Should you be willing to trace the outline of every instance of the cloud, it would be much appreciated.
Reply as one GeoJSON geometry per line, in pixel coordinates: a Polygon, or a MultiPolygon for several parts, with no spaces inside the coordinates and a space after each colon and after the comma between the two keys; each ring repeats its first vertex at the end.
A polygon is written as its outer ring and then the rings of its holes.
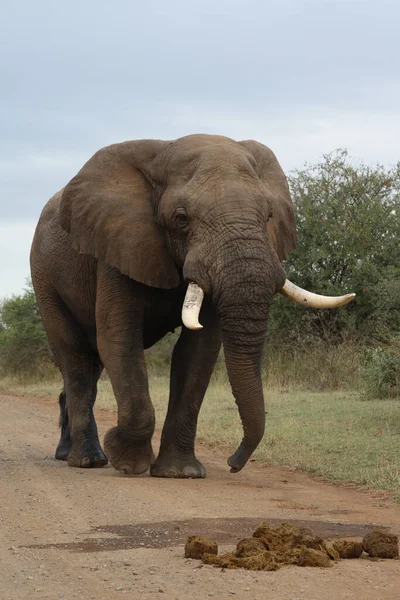
{"type": "Polygon", "coordinates": [[[306,109],[292,114],[279,115],[279,118],[267,118],[261,113],[238,115],[226,112],[220,114],[214,112],[199,118],[198,110],[183,106],[180,112],[179,129],[182,135],[198,129],[200,125],[205,133],[217,133],[229,136],[239,140],[251,138],[262,142],[273,150],[285,171],[300,168],[307,162],[317,161],[325,154],[339,148],[347,148],[354,159],[371,164],[381,163],[388,165],[397,163],[400,159],[398,144],[400,133],[400,111],[394,115],[383,112],[342,110],[331,107],[311,106],[306,109]]]}
{"type": "Polygon", "coordinates": [[[20,221],[0,223],[0,298],[9,297],[14,294],[20,294],[25,287],[27,279],[29,275],[29,256],[31,243],[36,225],[36,220],[22,222],[20,221]]]}

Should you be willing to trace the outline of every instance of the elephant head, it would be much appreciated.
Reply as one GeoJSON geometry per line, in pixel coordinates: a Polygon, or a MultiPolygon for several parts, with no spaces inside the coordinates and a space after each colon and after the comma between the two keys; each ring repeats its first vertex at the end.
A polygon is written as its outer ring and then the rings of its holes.
{"type": "Polygon", "coordinates": [[[273,152],[255,141],[236,142],[223,136],[193,135],[170,142],[155,140],[132,141],[106,147],[95,154],[64,189],[61,205],[61,225],[69,233],[73,246],[78,252],[91,254],[144,285],[167,289],[178,286],[182,276],[189,285],[182,312],[184,324],[193,330],[201,327],[198,318],[204,293],[212,299],[220,321],[228,374],[243,424],[244,438],[229,462],[233,472],[243,467],[263,436],[265,415],[261,373],[261,358],[266,332],[269,307],[275,293],[280,292],[309,306],[338,306],[350,300],[353,295],[328,299],[304,291],[287,281],[281,263],[297,243],[294,214],[286,178],[273,152]]]}

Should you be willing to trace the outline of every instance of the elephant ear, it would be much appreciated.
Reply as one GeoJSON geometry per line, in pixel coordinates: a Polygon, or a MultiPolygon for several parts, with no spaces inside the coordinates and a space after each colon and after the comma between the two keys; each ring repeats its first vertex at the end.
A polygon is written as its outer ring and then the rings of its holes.
{"type": "Polygon", "coordinates": [[[271,216],[267,223],[267,231],[268,237],[278,256],[281,261],[286,259],[290,251],[296,247],[297,236],[296,232],[294,212],[293,206],[287,181],[282,169],[274,153],[267,147],[262,144],[252,140],[246,140],[239,143],[248,149],[253,156],[257,164],[256,171],[261,180],[269,192],[268,196],[271,212],[271,216]]]}
{"type": "Polygon", "coordinates": [[[69,234],[74,249],[80,253],[92,255],[117,269],[122,273],[137,281],[149,286],[167,289],[175,287],[179,284],[179,272],[167,249],[165,235],[156,220],[152,166],[157,155],[168,143],[156,140],[142,140],[135,142],[126,142],[106,147],[97,152],[68,184],[63,191],[60,210],[60,224],[69,234]]]}

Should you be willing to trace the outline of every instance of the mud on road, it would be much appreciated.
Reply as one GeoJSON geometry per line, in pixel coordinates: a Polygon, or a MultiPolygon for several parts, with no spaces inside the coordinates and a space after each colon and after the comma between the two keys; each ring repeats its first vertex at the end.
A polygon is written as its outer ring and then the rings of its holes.
{"type": "MultiPolygon", "coordinates": [[[[56,399],[40,399],[2,395],[0,399],[0,600],[78,598],[104,600],[119,598],[177,600],[217,598],[221,600],[236,598],[286,600],[339,600],[356,597],[362,600],[397,600],[400,596],[400,561],[343,560],[329,569],[285,567],[276,572],[223,571],[184,558],[184,545],[188,535],[200,534],[217,540],[221,549],[230,550],[262,520],[299,524],[326,538],[359,538],[376,526],[388,527],[393,533],[400,534],[400,506],[393,504],[386,493],[332,486],[287,469],[263,468],[251,463],[239,474],[231,475],[222,454],[199,445],[197,453],[207,468],[207,479],[194,481],[154,479],[147,475],[135,478],[123,477],[110,467],[97,470],[72,469],[52,458],[58,438],[56,399]]],[[[96,411],[101,436],[116,420],[109,412],[96,411]]]]}

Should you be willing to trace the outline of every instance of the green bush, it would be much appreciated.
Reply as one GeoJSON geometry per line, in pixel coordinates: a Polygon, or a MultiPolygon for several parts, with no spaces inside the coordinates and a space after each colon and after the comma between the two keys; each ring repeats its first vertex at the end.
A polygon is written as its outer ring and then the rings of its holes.
{"type": "Polygon", "coordinates": [[[355,337],[362,343],[371,346],[388,342],[392,335],[400,330],[400,162],[395,168],[373,167],[362,165],[354,166],[343,149],[324,157],[320,163],[295,172],[289,179],[296,214],[298,245],[285,264],[287,276],[300,286],[319,293],[333,295],[356,292],[356,299],[345,307],[333,310],[314,310],[294,305],[283,298],[276,298],[271,311],[271,337],[289,345],[317,339],[332,343],[342,342],[355,337]]]}
{"type": "Polygon", "coordinates": [[[40,318],[32,285],[28,282],[28,286],[22,295],[17,296],[4,300],[0,307],[0,371],[2,375],[10,375],[20,377],[45,376],[48,372],[51,362],[50,354],[46,334],[40,318]]]}
{"type": "Polygon", "coordinates": [[[400,396],[400,344],[398,340],[390,346],[385,348],[381,347],[365,349],[362,355],[362,372],[364,393],[366,397],[375,398],[396,398],[400,396]]]}

